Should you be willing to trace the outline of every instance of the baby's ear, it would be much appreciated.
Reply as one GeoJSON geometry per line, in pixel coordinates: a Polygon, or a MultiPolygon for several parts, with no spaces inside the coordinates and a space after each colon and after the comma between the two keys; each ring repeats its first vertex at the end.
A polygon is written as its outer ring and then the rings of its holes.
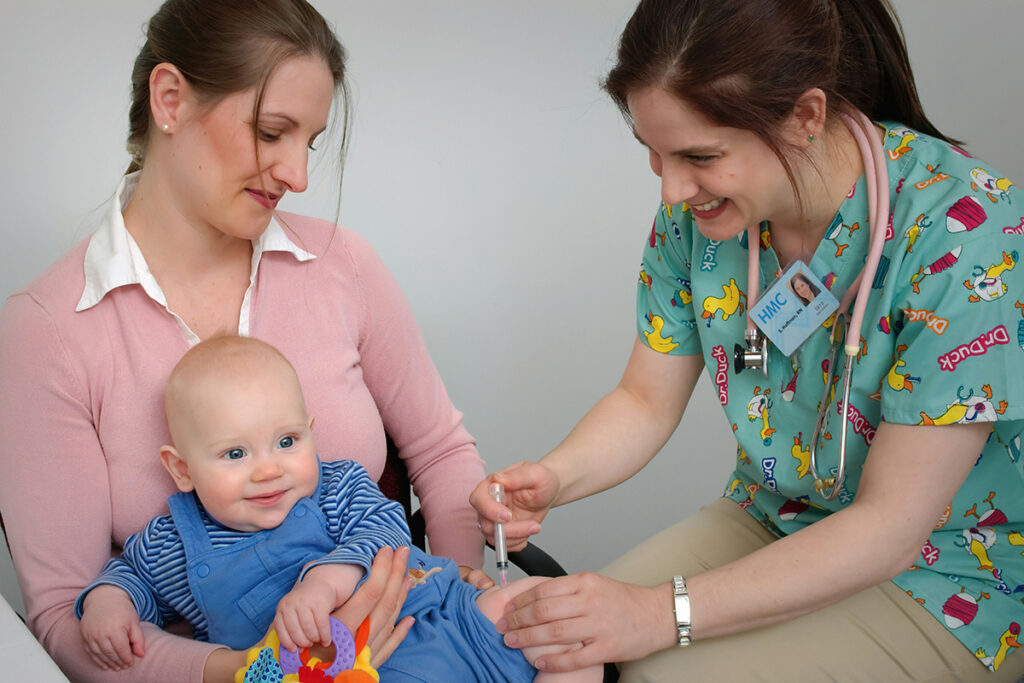
{"type": "Polygon", "coordinates": [[[160,455],[161,461],[166,470],[170,473],[180,491],[187,492],[194,490],[194,485],[189,474],[189,470],[187,462],[183,459],[174,447],[169,445],[163,445],[160,450],[160,455]]]}
{"type": "Polygon", "coordinates": [[[307,421],[308,427],[312,430],[315,420],[315,419],[312,415],[308,415],[310,416],[307,416],[307,421]]]}

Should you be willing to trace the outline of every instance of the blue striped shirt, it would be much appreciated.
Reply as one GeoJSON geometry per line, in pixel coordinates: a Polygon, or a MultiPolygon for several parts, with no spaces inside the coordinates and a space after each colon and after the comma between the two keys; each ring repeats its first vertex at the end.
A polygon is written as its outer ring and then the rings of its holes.
{"type": "MultiPolygon", "coordinates": [[[[184,545],[179,530],[168,513],[151,520],[143,530],[127,539],[121,557],[109,560],[99,577],[80,594],[75,605],[75,615],[81,619],[83,599],[91,589],[103,584],[115,585],[129,593],[141,620],[161,626],[181,616],[193,626],[193,637],[197,640],[208,640],[207,618],[199,608],[189,589],[184,545]]],[[[396,548],[411,543],[403,508],[400,504],[385,497],[363,467],[354,461],[340,460],[320,464],[319,506],[327,521],[327,532],[338,546],[324,557],[310,563],[302,573],[317,565],[329,563],[358,564],[368,571],[378,549],[386,545],[396,548]]],[[[220,525],[199,505],[200,514],[214,549],[223,548],[250,537],[253,533],[234,530],[220,525]]]]}

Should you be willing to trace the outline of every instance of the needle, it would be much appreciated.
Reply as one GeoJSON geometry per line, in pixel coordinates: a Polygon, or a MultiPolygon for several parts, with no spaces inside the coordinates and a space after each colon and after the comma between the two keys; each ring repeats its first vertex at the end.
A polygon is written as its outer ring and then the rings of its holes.
{"type": "MultiPolygon", "coordinates": [[[[506,540],[502,522],[496,522],[494,531],[496,563],[500,579],[500,586],[506,586],[508,581],[507,577],[508,571],[508,560],[506,540]]],[[[496,503],[504,504],[504,488],[502,484],[498,483],[492,483],[489,487],[489,494],[496,503]]]]}

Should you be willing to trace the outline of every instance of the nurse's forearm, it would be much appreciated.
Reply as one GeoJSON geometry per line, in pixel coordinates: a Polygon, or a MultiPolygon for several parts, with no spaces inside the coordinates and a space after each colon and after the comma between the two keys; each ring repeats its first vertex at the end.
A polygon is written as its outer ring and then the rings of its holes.
{"type": "Polygon", "coordinates": [[[630,478],[647,464],[670,437],[679,420],[661,425],[640,400],[619,387],[605,396],[588,412],[559,446],[541,460],[541,464],[550,468],[558,478],[561,487],[555,505],[561,505],[606,490],[630,478]]]}
{"type": "Polygon", "coordinates": [[[820,609],[892,578],[911,564],[896,561],[905,554],[882,542],[885,520],[876,519],[871,511],[856,510],[852,507],[830,516],[796,533],[729,564],[686,578],[691,604],[692,634],[694,639],[709,638],[792,619],[820,609]]]}
{"type": "Polygon", "coordinates": [[[856,499],[850,506],[734,562],[686,579],[691,601],[694,638],[710,637],[791,619],[819,609],[899,575],[913,564],[942,511],[964,482],[991,430],[990,423],[936,427],[913,426],[881,423],[862,471],[856,499]]]}

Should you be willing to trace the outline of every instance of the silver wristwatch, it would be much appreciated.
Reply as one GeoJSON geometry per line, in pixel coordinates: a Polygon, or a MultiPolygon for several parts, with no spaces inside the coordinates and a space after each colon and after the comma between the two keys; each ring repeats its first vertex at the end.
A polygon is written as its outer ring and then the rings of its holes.
{"type": "Polygon", "coordinates": [[[672,578],[673,587],[674,611],[676,623],[678,639],[678,645],[683,648],[691,643],[691,627],[690,604],[689,596],[687,592],[685,580],[682,576],[677,575],[672,578]]]}

